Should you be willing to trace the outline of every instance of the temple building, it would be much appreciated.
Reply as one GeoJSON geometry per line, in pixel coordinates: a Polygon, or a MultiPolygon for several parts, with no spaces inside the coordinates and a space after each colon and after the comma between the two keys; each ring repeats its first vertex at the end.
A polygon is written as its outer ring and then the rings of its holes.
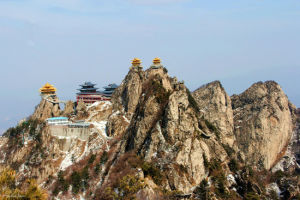
{"type": "Polygon", "coordinates": [[[161,63],[161,59],[157,57],[153,59],[153,64],[160,64],[161,63]]]}
{"type": "Polygon", "coordinates": [[[77,89],[81,92],[77,93],[77,103],[81,100],[86,104],[90,105],[98,101],[110,101],[111,99],[112,94],[114,91],[118,86],[119,85],[114,84],[110,84],[107,86],[105,86],[103,91],[98,91],[98,88],[95,88],[95,85],[97,85],[90,82],[85,82],[84,84],[80,85],[82,87],[79,89],[77,89]]]}
{"type": "Polygon", "coordinates": [[[102,95],[106,98],[110,99],[114,91],[118,86],[119,85],[117,85],[113,83],[114,84],[110,84],[107,86],[103,87],[104,89],[104,91],[101,91],[102,95]]]}
{"type": "Polygon", "coordinates": [[[48,125],[68,125],[70,123],[67,117],[51,117],[53,118],[48,118],[46,121],[48,125]]]}
{"type": "Polygon", "coordinates": [[[141,66],[141,60],[137,58],[135,58],[132,60],[132,64],[131,62],[132,66],[131,65],[130,69],[135,69],[140,70],[144,68],[141,66]]]}
{"type": "Polygon", "coordinates": [[[157,57],[153,59],[153,64],[149,67],[153,69],[158,69],[163,67],[163,65],[161,63],[161,59],[157,57]]]}
{"type": "Polygon", "coordinates": [[[56,95],[55,93],[57,89],[52,85],[48,83],[47,83],[39,90],[42,96],[43,95],[56,95]]]}
{"type": "Polygon", "coordinates": [[[81,85],[80,84],[81,88],[77,90],[81,91],[77,93],[77,99],[76,97],[77,103],[81,100],[86,104],[92,104],[97,101],[107,100],[103,97],[103,95],[98,90],[98,88],[93,87],[97,84],[94,84],[90,82],[85,82],[85,83],[81,85]]]}

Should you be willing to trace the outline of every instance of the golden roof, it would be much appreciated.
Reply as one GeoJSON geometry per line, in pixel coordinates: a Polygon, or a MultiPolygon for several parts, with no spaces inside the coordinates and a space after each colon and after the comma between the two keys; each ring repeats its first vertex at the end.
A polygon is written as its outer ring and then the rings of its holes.
{"type": "Polygon", "coordinates": [[[132,65],[137,65],[141,64],[141,60],[137,58],[134,58],[132,61],[132,65]]]}
{"type": "Polygon", "coordinates": [[[161,63],[161,59],[157,57],[153,59],[153,64],[160,64],[161,63]]]}
{"type": "Polygon", "coordinates": [[[41,89],[40,87],[40,92],[43,93],[52,93],[56,91],[57,89],[52,85],[48,83],[46,83],[41,89]]]}

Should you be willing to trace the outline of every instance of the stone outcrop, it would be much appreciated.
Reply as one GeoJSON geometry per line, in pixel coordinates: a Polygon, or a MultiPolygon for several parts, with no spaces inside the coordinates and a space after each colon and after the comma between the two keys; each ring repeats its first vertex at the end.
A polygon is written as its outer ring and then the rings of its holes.
{"type": "MultiPolygon", "coordinates": [[[[130,123],[127,127],[123,129],[124,133],[121,152],[135,152],[148,162],[155,163],[156,167],[162,170],[165,178],[162,184],[165,189],[177,189],[188,194],[194,186],[198,184],[207,175],[205,169],[203,157],[205,156],[208,160],[215,157],[224,162],[228,156],[212,130],[212,135],[209,139],[201,137],[204,130],[209,130],[202,121],[197,111],[190,102],[189,98],[189,94],[184,84],[180,83],[169,77],[166,71],[162,68],[152,68],[144,72],[144,78],[134,85],[129,81],[127,76],[125,80],[121,85],[122,88],[129,88],[134,93],[127,93],[122,98],[122,95],[114,96],[112,101],[117,103],[118,106],[115,112],[119,114],[124,110],[129,112],[134,110],[130,123]],[[119,104],[127,99],[133,99],[132,109],[128,109],[128,104],[119,104]]],[[[113,135],[118,135],[118,129],[121,125],[115,126],[109,126],[119,120],[115,120],[116,114],[108,120],[108,130],[113,135]]],[[[130,77],[133,72],[129,72],[130,77]]]]}
{"type": "MultiPolygon", "coordinates": [[[[255,176],[263,171],[257,173],[256,169],[270,169],[274,164],[279,163],[274,169],[295,172],[300,167],[295,161],[300,151],[299,147],[300,119],[295,116],[300,114],[288,100],[278,84],[272,81],[256,83],[243,93],[229,97],[219,81],[209,83],[190,93],[182,81],[178,83],[177,78],[170,78],[164,66],[152,66],[144,72],[140,65],[132,67],[120,86],[115,91],[110,102],[97,102],[87,107],[81,100],[74,111],[72,101],[67,102],[64,112],[60,112],[58,104],[43,99],[36,109],[33,118],[38,120],[26,119],[19,123],[18,127],[10,129],[4,137],[0,139],[0,165],[9,165],[18,170],[20,183],[28,177],[34,178],[53,195],[56,189],[58,199],[84,198],[89,199],[105,199],[109,190],[119,196],[118,181],[127,176],[135,177],[135,181],[143,185],[133,196],[139,199],[169,199],[180,198],[201,199],[203,188],[208,191],[211,199],[240,198],[256,193],[265,197],[262,185],[255,176]],[[89,128],[83,129],[76,127],[49,126],[39,120],[61,115],[71,116],[70,121],[83,120],[90,123],[89,128]],[[72,178],[77,172],[81,177],[85,172],[84,181],[88,187],[81,186],[77,196],[74,195],[72,178]],[[64,181],[58,175],[59,170],[63,170],[64,181]],[[295,123],[297,128],[290,140],[295,123]],[[204,178],[208,182],[205,186],[204,178]]],[[[300,191],[295,182],[295,191],[300,191]]],[[[127,187],[135,187],[133,182],[127,187]]]]}
{"type": "Polygon", "coordinates": [[[40,103],[36,108],[32,116],[33,120],[34,119],[44,120],[51,117],[56,117],[60,115],[60,108],[58,103],[53,103],[51,102],[52,100],[53,102],[56,101],[57,97],[52,97],[51,96],[51,101],[44,100],[43,98],[40,103]]]}
{"type": "Polygon", "coordinates": [[[78,104],[76,108],[76,111],[77,119],[81,119],[87,117],[88,115],[87,108],[84,102],[82,101],[84,100],[79,100],[78,104]]]}
{"type": "Polygon", "coordinates": [[[88,117],[86,120],[86,121],[93,122],[106,121],[108,118],[112,113],[112,106],[111,102],[107,101],[103,101],[105,102],[96,102],[93,104],[87,107],[87,111],[89,116],[88,117]]]}
{"type": "Polygon", "coordinates": [[[241,151],[246,162],[251,165],[257,165],[264,168],[269,169],[278,161],[281,156],[283,156],[290,139],[294,126],[291,107],[287,97],[277,83],[273,81],[268,81],[266,82],[259,82],[252,85],[251,87],[241,94],[232,96],[232,102],[234,114],[234,130],[239,150],[241,151]]]}
{"type": "Polygon", "coordinates": [[[144,77],[144,71],[138,70],[134,68],[132,68],[127,75],[120,85],[114,92],[112,98],[113,110],[120,110],[123,112],[127,113],[129,117],[132,116],[138,103],[138,98],[141,94],[142,90],[142,84],[144,77]]]}
{"type": "Polygon", "coordinates": [[[107,126],[107,134],[110,136],[115,135],[123,135],[128,126],[131,119],[136,109],[139,99],[140,94],[141,96],[142,90],[142,84],[145,78],[145,73],[141,68],[135,67],[131,67],[129,72],[118,88],[114,92],[111,99],[112,105],[112,114],[109,118],[107,126]]]}
{"type": "Polygon", "coordinates": [[[227,144],[232,147],[235,140],[233,132],[233,125],[234,127],[233,118],[233,113],[231,104],[231,100],[219,81],[214,81],[203,86],[194,91],[192,94],[196,101],[198,105],[200,110],[204,117],[206,119],[214,125],[220,130],[220,136],[223,144],[227,144]]]}
{"type": "Polygon", "coordinates": [[[64,109],[63,113],[65,116],[69,116],[73,114],[74,114],[75,110],[74,109],[74,102],[72,101],[67,101],[65,105],[65,109],[64,109]]]}

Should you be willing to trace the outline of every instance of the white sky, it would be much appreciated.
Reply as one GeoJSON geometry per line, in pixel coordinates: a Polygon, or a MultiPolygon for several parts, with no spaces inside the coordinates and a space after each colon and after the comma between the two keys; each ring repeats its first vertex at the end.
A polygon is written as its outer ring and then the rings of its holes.
{"type": "Polygon", "coordinates": [[[142,59],[144,67],[148,67],[154,57],[161,57],[171,76],[177,76],[179,80],[184,80],[187,86],[192,90],[210,81],[220,80],[229,94],[241,92],[257,81],[274,80],[278,82],[287,94],[290,100],[299,107],[300,103],[299,79],[300,75],[300,0],[245,0],[241,1],[229,0],[217,0],[213,1],[193,0],[69,0],[0,0],[0,81],[2,87],[0,105],[0,132],[11,126],[15,125],[17,121],[31,114],[39,101],[38,89],[47,81],[55,85],[58,89],[58,94],[61,99],[75,99],[75,94],[79,84],[85,81],[93,81],[100,87],[113,82],[119,84],[127,73],[130,66],[130,61],[134,56],[142,59]]]}

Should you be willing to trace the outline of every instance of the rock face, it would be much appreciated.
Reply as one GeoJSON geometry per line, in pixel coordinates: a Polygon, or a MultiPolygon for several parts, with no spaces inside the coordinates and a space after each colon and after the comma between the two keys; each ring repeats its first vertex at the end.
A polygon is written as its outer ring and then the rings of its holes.
{"type": "Polygon", "coordinates": [[[65,107],[63,114],[66,116],[70,116],[70,115],[74,114],[74,102],[72,101],[67,101],[65,107]]]}
{"type": "Polygon", "coordinates": [[[238,147],[245,157],[245,161],[251,165],[258,165],[267,169],[270,169],[275,163],[283,155],[291,136],[294,126],[292,116],[293,111],[290,108],[288,99],[278,84],[272,81],[268,81],[264,83],[260,82],[256,83],[253,85],[243,93],[239,95],[232,95],[232,102],[234,113],[234,131],[236,136],[238,147]]]}
{"type": "MultiPolygon", "coordinates": [[[[199,88],[191,94],[184,84],[169,76],[164,66],[156,66],[144,71],[139,67],[133,66],[121,84],[115,91],[110,102],[97,102],[87,107],[81,100],[74,111],[72,102],[67,103],[64,112],[60,112],[58,105],[46,100],[41,101],[31,118],[24,120],[15,128],[10,128],[0,141],[0,165],[9,165],[18,171],[20,184],[26,178],[36,178],[38,183],[47,189],[53,198],[62,199],[110,199],[107,191],[122,198],[124,194],[120,189],[136,190],[129,198],[146,199],[201,199],[208,196],[212,199],[234,199],[247,198],[257,194],[262,199],[273,199],[264,194],[262,184],[270,180],[269,173],[266,179],[256,176],[262,172],[256,169],[281,169],[285,171],[291,170],[291,175],[300,168],[295,160],[300,154],[299,146],[300,114],[288,100],[278,84],[271,81],[256,83],[243,93],[229,97],[219,81],[214,81],[199,88]],[[83,120],[90,123],[89,128],[50,126],[40,120],[61,115],[70,116],[70,121],[83,120]],[[298,127],[290,141],[295,123],[298,127]],[[272,166],[277,163],[277,167],[272,166]]],[[[300,191],[299,182],[288,182],[295,186],[293,195],[300,191]]]]}
{"type": "Polygon", "coordinates": [[[228,145],[232,148],[235,138],[233,132],[233,125],[234,127],[233,118],[233,114],[230,97],[229,97],[219,81],[214,81],[203,86],[194,91],[192,94],[196,101],[205,119],[206,119],[220,129],[220,136],[223,143],[228,145]]]}
{"type": "Polygon", "coordinates": [[[296,158],[297,163],[300,165],[300,110],[298,107],[296,114],[297,114],[296,125],[297,128],[296,128],[294,136],[294,140],[292,142],[292,151],[294,154],[296,158]]]}
{"type": "Polygon", "coordinates": [[[134,68],[132,68],[127,75],[118,88],[114,91],[112,99],[113,109],[116,110],[121,110],[126,113],[130,116],[135,112],[135,109],[138,103],[138,98],[140,95],[142,91],[142,84],[144,77],[144,71],[138,70],[134,68]]]}
{"type": "Polygon", "coordinates": [[[139,97],[142,92],[142,83],[145,78],[145,72],[141,68],[137,68],[131,67],[129,72],[118,88],[114,92],[112,96],[112,100],[111,101],[113,106],[112,111],[113,114],[109,117],[107,129],[108,131],[108,135],[122,135],[127,128],[132,117],[136,109],[137,105],[139,101],[139,97]]]}
{"type": "Polygon", "coordinates": [[[77,119],[81,119],[88,116],[87,109],[87,108],[84,102],[82,101],[84,100],[80,100],[78,103],[77,107],[76,108],[77,115],[77,119]]]}
{"type": "MultiPolygon", "coordinates": [[[[44,99],[42,99],[40,103],[36,108],[32,116],[33,120],[34,119],[44,120],[51,117],[56,117],[60,115],[60,108],[58,103],[53,103],[44,99]]],[[[53,100],[51,97],[51,100],[55,101],[57,97],[56,96],[53,100]]]]}
{"type": "MultiPolygon", "coordinates": [[[[144,74],[144,78],[134,84],[127,78],[133,76],[131,71],[121,86],[123,92],[127,90],[123,88],[129,88],[134,93],[124,93],[127,95],[115,95],[112,102],[117,102],[118,108],[117,113],[128,112],[135,111],[130,121],[129,125],[123,128],[124,132],[124,141],[121,147],[121,152],[135,152],[148,162],[155,163],[156,167],[162,170],[165,178],[162,183],[163,187],[167,189],[177,189],[186,193],[191,192],[191,189],[201,181],[206,175],[203,157],[210,159],[217,156],[223,162],[228,156],[214,134],[208,139],[201,136],[205,129],[209,129],[205,125],[200,125],[202,119],[197,111],[190,102],[189,94],[184,85],[169,77],[164,68],[152,69],[147,70],[144,74]],[[129,108],[126,99],[134,99],[133,103],[129,108]]],[[[117,134],[118,130],[109,124],[114,123],[114,118],[110,117],[108,124],[108,128],[112,134],[117,134]]],[[[120,129],[120,125],[115,127],[120,129]]]]}

